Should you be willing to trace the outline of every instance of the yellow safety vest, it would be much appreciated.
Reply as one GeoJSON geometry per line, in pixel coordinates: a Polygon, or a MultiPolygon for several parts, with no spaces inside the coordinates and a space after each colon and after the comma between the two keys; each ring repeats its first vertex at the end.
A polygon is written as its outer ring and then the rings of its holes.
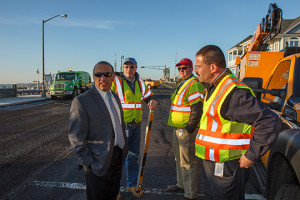
{"type": "Polygon", "coordinates": [[[115,75],[115,79],[111,89],[114,92],[118,95],[121,102],[124,114],[124,119],[125,123],[128,123],[133,121],[134,119],[135,123],[138,123],[142,121],[142,101],[153,95],[153,92],[147,87],[146,86],[142,79],[135,81],[135,91],[134,95],[131,89],[125,80],[115,75]]]}
{"type": "Polygon", "coordinates": [[[203,101],[204,97],[204,92],[202,84],[198,81],[196,77],[193,75],[193,76],[184,82],[178,91],[177,92],[177,88],[173,94],[172,93],[171,100],[171,106],[169,114],[168,125],[179,128],[183,128],[186,127],[188,121],[190,116],[191,110],[190,106],[200,101],[203,101]]]}
{"type": "Polygon", "coordinates": [[[218,85],[214,91],[208,101],[206,95],[203,108],[203,114],[200,121],[200,128],[197,134],[195,142],[196,155],[203,159],[210,160],[216,162],[223,162],[239,158],[246,152],[249,147],[250,143],[250,139],[253,135],[253,127],[247,124],[229,121],[223,118],[220,113],[223,103],[229,94],[235,87],[249,89],[254,96],[255,96],[252,90],[246,85],[234,77],[235,76],[231,74],[224,77],[218,85]]]}

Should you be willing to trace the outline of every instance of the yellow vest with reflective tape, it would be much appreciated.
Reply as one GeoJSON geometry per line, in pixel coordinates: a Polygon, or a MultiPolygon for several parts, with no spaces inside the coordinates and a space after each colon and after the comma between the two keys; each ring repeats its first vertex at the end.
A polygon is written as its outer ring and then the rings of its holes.
{"type": "Polygon", "coordinates": [[[141,122],[142,120],[142,101],[153,95],[153,92],[147,87],[146,86],[142,79],[135,81],[135,91],[134,95],[131,89],[127,83],[127,81],[115,75],[115,79],[111,89],[114,92],[118,95],[123,109],[124,115],[124,119],[125,123],[128,123],[133,121],[133,120],[137,123],[141,122]]]}
{"type": "Polygon", "coordinates": [[[250,139],[253,135],[253,127],[250,125],[244,123],[240,123],[226,120],[220,114],[223,102],[224,102],[228,95],[235,87],[249,89],[254,96],[253,91],[246,85],[234,77],[235,76],[231,74],[224,77],[218,85],[210,97],[208,101],[206,97],[205,98],[203,108],[203,114],[200,121],[200,128],[197,134],[195,142],[196,155],[203,159],[210,160],[216,162],[223,162],[239,158],[246,152],[249,147],[250,139]]]}
{"type": "Polygon", "coordinates": [[[193,75],[193,76],[184,82],[178,91],[177,90],[172,94],[171,99],[171,106],[169,114],[168,125],[179,128],[183,128],[186,127],[188,121],[190,116],[191,111],[190,106],[200,101],[203,101],[204,97],[204,92],[202,84],[198,81],[196,77],[193,75]]]}

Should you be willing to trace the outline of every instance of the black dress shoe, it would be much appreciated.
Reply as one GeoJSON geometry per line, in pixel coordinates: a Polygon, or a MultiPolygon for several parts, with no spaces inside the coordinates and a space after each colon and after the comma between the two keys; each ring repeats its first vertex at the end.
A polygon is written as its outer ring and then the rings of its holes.
{"type": "Polygon", "coordinates": [[[184,189],[179,187],[176,185],[170,185],[168,186],[167,187],[168,191],[176,192],[177,191],[184,191],[184,189]]]}

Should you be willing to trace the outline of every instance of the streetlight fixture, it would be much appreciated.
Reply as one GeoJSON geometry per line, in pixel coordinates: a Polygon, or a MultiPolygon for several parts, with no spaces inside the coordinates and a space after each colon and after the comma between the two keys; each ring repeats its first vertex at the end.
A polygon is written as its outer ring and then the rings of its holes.
{"type": "Polygon", "coordinates": [[[46,97],[45,86],[45,77],[44,62],[44,24],[48,21],[49,21],[54,18],[57,17],[62,17],[66,18],[68,16],[65,14],[61,14],[63,15],[57,15],[53,17],[46,20],[42,20],[42,64],[43,70],[42,68],[43,77],[42,86],[42,90],[41,97],[46,97]]]}

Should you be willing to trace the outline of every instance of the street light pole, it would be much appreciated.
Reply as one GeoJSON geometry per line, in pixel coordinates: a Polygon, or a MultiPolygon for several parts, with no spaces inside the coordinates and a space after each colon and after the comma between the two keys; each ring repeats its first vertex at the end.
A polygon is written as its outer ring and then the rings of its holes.
{"type": "Polygon", "coordinates": [[[42,20],[42,71],[43,77],[42,86],[42,90],[41,97],[46,97],[45,84],[45,74],[44,59],[44,24],[48,21],[56,17],[60,17],[58,16],[66,18],[68,16],[65,14],[61,14],[63,15],[57,15],[53,17],[46,20],[42,20]]]}

